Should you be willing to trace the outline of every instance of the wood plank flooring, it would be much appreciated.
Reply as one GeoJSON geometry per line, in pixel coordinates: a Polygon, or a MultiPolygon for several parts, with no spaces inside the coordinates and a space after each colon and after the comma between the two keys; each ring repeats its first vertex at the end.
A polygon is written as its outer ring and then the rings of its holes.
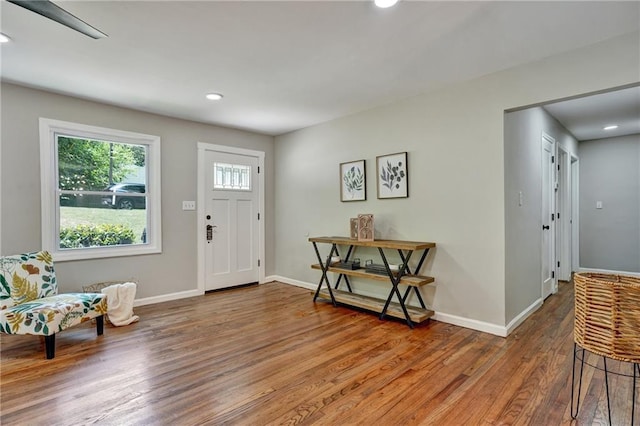
{"type": "MultiPolygon", "coordinates": [[[[55,360],[44,360],[43,341],[33,336],[0,336],[0,424],[5,425],[290,425],[307,424],[330,425],[570,425],[570,392],[573,340],[573,284],[561,284],[559,293],[551,298],[507,339],[430,320],[412,330],[400,321],[379,321],[376,315],[313,301],[311,291],[275,282],[263,285],[217,292],[200,297],[135,308],[141,322],[125,327],[105,326],[105,335],[96,338],[93,325],[85,324],[58,334],[55,360]]],[[[605,424],[607,420],[603,372],[586,367],[578,425],[605,424]]],[[[613,425],[630,424],[631,379],[624,377],[612,377],[613,425]]]]}

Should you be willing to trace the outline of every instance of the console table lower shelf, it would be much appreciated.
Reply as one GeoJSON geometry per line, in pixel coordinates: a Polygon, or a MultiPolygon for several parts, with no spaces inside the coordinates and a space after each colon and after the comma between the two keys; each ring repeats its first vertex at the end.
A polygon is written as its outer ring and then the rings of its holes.
{"type": "MultiPolygon", "coordinates": [[[[385,300],[341,290],[333,289],[333,295],[336,302],[341,304],[355,307],[379,313],[383,310],[385,304],[385,300]]],[[[428,319],[434,315],[434,311],[417,307],[405,305],[410,317],[411,321],[415,323],[420,323],[428,319]]],[[[399,303],[391,302],[388,307],[385,315],[400,319],[405,320],[405,316],[399,303]]],[[[318,296],[331,302],[331,296],[327,290],[320,290],[318,296]]]]}

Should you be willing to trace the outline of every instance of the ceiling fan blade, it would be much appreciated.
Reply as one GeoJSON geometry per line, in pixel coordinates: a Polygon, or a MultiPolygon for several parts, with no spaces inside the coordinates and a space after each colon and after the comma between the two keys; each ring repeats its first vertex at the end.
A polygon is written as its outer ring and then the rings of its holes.
{"type": "Polygon", "coordinates": [[[10,3],[12,3],[27,9],[66,26],[95,39],[109,37],[104,33],[93,27],[65,10],[48,0],[6,0],[10,3]]]}

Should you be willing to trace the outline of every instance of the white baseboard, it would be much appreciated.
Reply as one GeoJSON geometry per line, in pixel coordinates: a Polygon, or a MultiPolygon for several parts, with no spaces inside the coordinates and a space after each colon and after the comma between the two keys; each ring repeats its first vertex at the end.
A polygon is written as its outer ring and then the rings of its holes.
{"type": "Polygon", "coordinates": [[[455,325],[488,333],[502,337],[506,337],[510,334],[532,314],[542,306],[543,300],[540,298],[533,303],[513,319],[510,323],[505,326],[503,326],[476,320],[443,313],[435,312],[433,319],[455,325]]]}
{"type": "MultiPolygon", "coordinates": [[[[205,293],[201,290],[196,289],[180,292],[167,294],[134,300],[134,307],[135,307],[159,303],[191,297],[200,296],[205,293]]],[[[315,290],[316,289],[316,285],[309,284],[279,276],[275,275],[271,276],[267,276],[260,284],[268,283],[274,281],[279,281],[285,283],[315,290]]]]}
{"type": "MultiPolygon", "coordinates": [[[[471,319],[460,317],[453,315],[435,312],[433,319],[438,321],[455,325],[479,331],[488,333],[502,337],[506,337],[508,333],[506,327],[471,319]]],[[[312,290],[316,290],[318,284],[314,284],[285,277],[275,275],[269,277],[269,280],[275,280],[287,284],[312,290]]]]}
{"type": "Polygon", "coordinates": [[[593,273],[609,274],[616,275],[623,275],[635,277],[640,277],[640,273],[634,272],[621,271],[609,270],[602,269],[584,268],[580,267],[578,272],[593,273]]]}
{"type": "Polygon", "coordinates": [[[314,284],[285,277],[276,275],[274,275],[266,278],[265,280],[272,281],[276,281],[295,286],[304,288],[315,291],[317,288],[317,284],[314,284]]]}
{"type": "Polygon", "coordinates": [[[175,300],[196,296],[200,296],[204,294],[202,291],[195,289],[197,290],[190,290],[181,292],[173,293],[134,300],[134,307],[142,306],[146,305],[153,304],[175,300]]]}
{"type": "Polygon", "coordinates": [[[532,304],[518,315],[507,325],[505,330],[507,334],[504,337],[512,332],[521,324],[532,314],[540,308],[543,304],[543,299],[539,298],[532,304]]]}
{"type": "Polygon", "coordinates": [[[432,319],[450,324],[483,332],[495,335],[501,337],[505,337],[508,335],[506,327],[494,324],[472,319],[444,313],[435,312],[432,319]]]}

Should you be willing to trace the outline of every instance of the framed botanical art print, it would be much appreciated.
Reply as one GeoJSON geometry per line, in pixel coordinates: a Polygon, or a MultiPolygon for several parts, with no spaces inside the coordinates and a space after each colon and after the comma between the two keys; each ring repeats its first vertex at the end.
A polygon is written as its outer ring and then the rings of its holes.
{"type": "Polygon", "coordinates": [[[354,201],[362,201],[366,200],[366,181],[365,160],[357,160],[359,161],[346,162],[340,164],[340,191],[341,201],[345,202],[354,201]]]}
{"type": "Polygon", "coordinates": [[[408,197],[408,175],[407,152],[391,154],[376,157],[377,191],[377,197],[380,199],[395,198],[404,198],[408,197]]]}

